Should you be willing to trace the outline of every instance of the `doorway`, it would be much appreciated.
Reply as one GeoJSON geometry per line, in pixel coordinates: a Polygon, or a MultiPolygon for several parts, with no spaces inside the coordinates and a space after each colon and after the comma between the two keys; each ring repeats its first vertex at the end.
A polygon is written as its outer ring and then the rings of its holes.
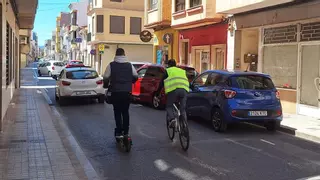
{"type": "Polygon", "coordinates": [[[300,81],[299,98],[298,109],[298,113],[304,115],[313,116],[319,118],[320,116],[320,79],[320,44],[316,45],[301,45],[301,58],[300,81]]]}
{"type": "Polygon", "coordinates": [[[212,55],[211,61],[212,61],[211,65],[211,69],[217,70],[221,70],[225,68],[226,54],[226,45],[224,44],[220,44],[222,45],[212,45],[211,48],[211,57],[212,55]]]}

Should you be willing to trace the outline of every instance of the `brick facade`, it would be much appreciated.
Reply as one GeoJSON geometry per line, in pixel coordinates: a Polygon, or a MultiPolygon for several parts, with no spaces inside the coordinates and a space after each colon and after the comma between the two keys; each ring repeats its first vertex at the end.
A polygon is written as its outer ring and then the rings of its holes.
{"type": "Polygon", "coordinates": [[[297,25],[289,25],[291,26],[287,26],[271,28],[264,29],[264,44],[283,43],[296,42],[297,40],[297,25]]]}
{"type": "Polygon", "coordinates": [[[313,23],[301,24],[301,28],[300,39],[302,41],[311,41],[320,40],[320,22],[315,22],[313,23]]]}

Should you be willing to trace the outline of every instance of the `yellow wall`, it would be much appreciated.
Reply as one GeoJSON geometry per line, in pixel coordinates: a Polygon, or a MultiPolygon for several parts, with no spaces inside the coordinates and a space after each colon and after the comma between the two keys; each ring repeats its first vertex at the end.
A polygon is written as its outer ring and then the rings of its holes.
{"type": "Polygon", "coordinates": [[[157,38],[157,42],[154,42],[153,57],[153,62],[156,63],[157,57],[157,46],[163,46],[167,45],[169,50],[168,55],[169,59],[174,58],[177,62],[179,58],[178,46],[179,42],[179,34],[177,30],[174,30],[170,28],[154,32],[154,36],[157,38]],[[163,35],[167,33],[172,33],[173,35],[173,40],[171,44],[166,44],[163,40],[163,35]]]}
{"type": "Polygon", "coordinates": [[[162,0],[162,20],[164,20],[171,21],[172,13],[171,5],[172,1],[170,0],[162,0]]]}
{"type": "Polygon", "coordinates": [[[143,43],[140,39],[139,35],[131,35],[130,32],[130,17],[140,17],[141,19],[141,29],[144,30],[143,24],[144,20],[144,12],[142,11],[123,10],[119,9],[110,9],[104,8],[106,9],[97,9],[95,13],[91,16],[94,16],[96,22],[96,15],[103,15],[104,17],[104,32],[102,33],[92,33],[94,34],[92,37],[92,41],[98,40],[99,41],[105,41],[121,43],[130,43],[145,44],[149,44],[147,43],[143,43]],[[125,16],[125,34],[115,34],[109,33],[110,31],[110,17],[111,15],[118,16],[125,16]]]}

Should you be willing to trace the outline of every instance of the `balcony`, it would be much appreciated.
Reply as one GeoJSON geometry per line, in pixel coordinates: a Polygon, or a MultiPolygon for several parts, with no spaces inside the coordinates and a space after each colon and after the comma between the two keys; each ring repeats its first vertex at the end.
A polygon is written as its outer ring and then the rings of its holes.
{"type": "Polygon", "coordinates": [[[216,11],[217,13],[226,14],[234,14],[246,12],[251,11],[256,9],[260,9],[278,5],[288,3],[295,1],[296,0],[226,0],[220,1],[222,0],[217,0],[216,3],[216,11]]]}
{"type": "Polygon", "coordinates": [[[38,0],[10,0],[10,4],[11,4],[14,10],[17,14],[17,21],[18,19],[20,29],[33,29],[36,12],[38,5],[38,0]]]}
{"type": "Polygon", "coordinates": [[[153,1],[147,0],[145,0],[145,12],[147,15],[146,14],[145,28],[152,28],[156,29],[160,27],[169,27],[171,24],[171,0],[161,0],[157,1],[157,3],[150,5],[149,4],[153,1]]]}
{"type": "Polygon", "coordinates": [[[171,26],[176,29],[185,29],[197,27],[221,22],[223,17],[222,15],[216,13],[215,4],[216,6],[216,1],[222,1],[220,0],[171,0],[172,4],[172,11],[171,26]]]}

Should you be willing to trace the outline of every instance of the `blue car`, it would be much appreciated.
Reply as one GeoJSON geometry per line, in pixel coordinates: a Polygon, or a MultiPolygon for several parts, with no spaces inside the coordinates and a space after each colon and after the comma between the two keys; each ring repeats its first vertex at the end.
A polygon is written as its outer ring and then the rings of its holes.
{"type": "Polygon", "coordinates": [[[255,72],[232,71],[222,70],[209,70],[202,73],[193,80],[190,85],[191,91],[188,96],[186,109],[188,116],[199,117],[208,120],[210,120],[215,131],[222,132],[227,129],[227,125],[231,123],[244,122],[256,123],[263,124],[269,131],[275,131],[279,127],[283,117],[279,93],[275,87],[269,75],[255,72]]]}

